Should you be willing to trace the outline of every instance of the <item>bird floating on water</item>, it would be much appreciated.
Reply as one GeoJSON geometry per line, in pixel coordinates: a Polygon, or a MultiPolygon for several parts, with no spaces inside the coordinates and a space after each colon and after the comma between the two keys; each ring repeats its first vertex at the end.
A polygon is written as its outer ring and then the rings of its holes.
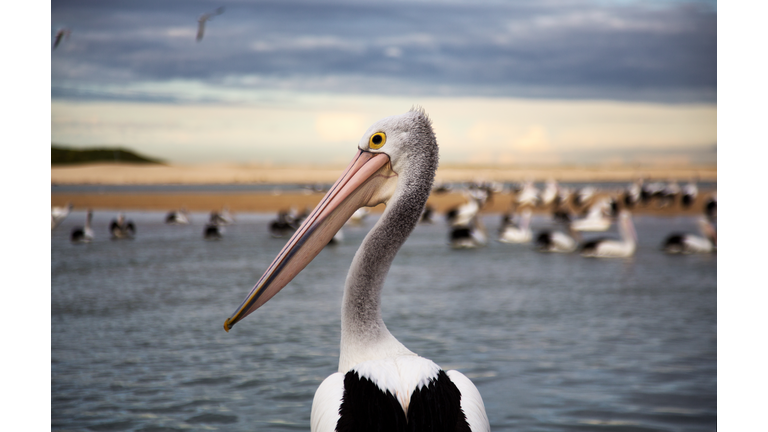
{"type": "Polygon", "coordinates": [[[571,228],[576,231],[605,231],[611,226],[611,219],[609,216],[612,211],[611,206],[611,200],[605,197],[598,200],[590,206],[587,215],[583,218],[572,221],[571,228]]]}
{"type": "Polygon", "coordinates": [[[78,227],[74,229],[71,233],[70,238],[71,242],[76,243],[90,243],[94,239],[94,235],[91,226],[92,217],[93,213],[91,209],[88,209],[86,217],[86,222],[84,227],[78,227]]]}
{"type": "Polygon", "coordinates": [[[171,225],[186,225],[190,223],[189,212],[183,207],[179,210],[175,210],[171,211],[167,214],[165,219],[165,223],[171,225]]]}
{"type": "Polygon", "coordinates": [[[498,241],[504,243],[509,243],[513,244],[526,243],[530,242],[532,238],[532,232],[530,228],[530,224],[532,217],[532,211],[530,208],[526,208],[520,212],[519,222],[515,223],[511,214],[506,214],[504,216],[499,231],[498,241]]]}
{"type": "Polygon", "coordinates": [[[476,387],[466,376],[455,370],[445,371],[435,363],[412,352],[391,334],[382,320],[381,293],[387,273],[396,254],[416,225],[429,195],[438,162],[438,146],[427,114],[421,109],[413,109],[407,113],[382,119],[370,127],[359,142],[357,153],[348,167],[282,250],[242,303],[223,326],[227,331],[270,299],[314,259],[333,236],[359,207],[386,203],[386,209],[363,241],[354,258],[346,280],[342,303],[340,357],[338,371],[324,380],[315,394],[311,412],[311,430],[316,431],[381,430],[401,430],[407,425],[408,430],[459,430],[486,431],[490,429],[482,399],[476,387]]]}
{"type": "Polygon", "coordinates": [[[136,229],[134,224],[131,220],[126,220],[122,212],[120,212],[116,220],[114,218],[111,222],[109,228],[110,233],[113,240],[124,239],[133,239],[136,233],[136,229]]]}
{"type": "Polygon", "coordinates": [[[609,239],[599,239],[586,242],[581,248],[581,255],[585,257],[604,258],[621,258],[633,256],[635,252],[637,240],[637,235],[632,220],[630,211],[624,210],[619,214],[618,223],[621,240],[609,239]]]}
{"type": "Polygon", "coordinates": [[[198,30],[196,38],[196,41],[199,42],[201,41],[204,35],[205,27],[206,22],[212,20],[216,16],[221,15],[225,11],[225,7],[222,6],[213,11],[202,14],[198,19],[198,30]]]}
{"type": "Polygon", "coordinates": [[[72,203],[67,203],[65,207],[55,206],[51,208],[51,228],[52,230],[58,226],[70,213],[73,207],[72,203]]]}
{"type": "Polygon", "coordinates": [[[717,238],[715,228],[711,221],[702,216],[697,220],[701,236],[687,233],[674,233],[668,236],[662,245],[662,250],[667,253],[672,254],[712,253],[716,251],[717,238]]]}

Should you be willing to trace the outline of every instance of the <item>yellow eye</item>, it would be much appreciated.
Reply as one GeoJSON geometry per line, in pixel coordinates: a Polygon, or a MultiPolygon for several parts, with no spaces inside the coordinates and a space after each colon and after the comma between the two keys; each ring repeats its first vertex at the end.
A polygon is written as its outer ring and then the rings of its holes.
{"type": "Polygon", "coordinates": [[[372,149],[378,149],[382,147],[385,143],[386,141],[386,137],[385,133],[381,132],[377,132],[370,137],[369,142],[369,147],[372,149]]]}

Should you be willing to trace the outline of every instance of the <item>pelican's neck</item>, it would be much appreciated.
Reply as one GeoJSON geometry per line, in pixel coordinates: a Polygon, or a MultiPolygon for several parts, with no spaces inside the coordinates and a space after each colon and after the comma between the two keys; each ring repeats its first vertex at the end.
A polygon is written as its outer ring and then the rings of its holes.
{"type": "Polygon", "coordinates": [[[383,321],[381,313],[381,293],[387,273],[397,252],[415,227],[428,198],[437,164],[436,153],[433,158],[425,156],[427,163],[417,163],[409,165],[420,169],[404,169],[399,176],[398,186],[381,217],[363,241],[354,258],[346,280],[341,313],[341,348],[339,364],[339,371],[345,373],[355,365],[365,361],[404,355],[416,355],[410,351],[390,333],[383,321]]]}
{"type": "Polygon", "coordinates": [[[630,217],[623,218],[623,216],[620,220],[619,229],[621,237],[624,242],[628,244],[635,245],[637,240],[637,236],[634,227],[634,225],[630,217]]]}

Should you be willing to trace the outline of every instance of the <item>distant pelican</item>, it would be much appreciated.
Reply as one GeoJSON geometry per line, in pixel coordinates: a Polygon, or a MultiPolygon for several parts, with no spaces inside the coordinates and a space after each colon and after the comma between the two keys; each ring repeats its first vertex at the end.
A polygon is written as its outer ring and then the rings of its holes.
{"type": "Polygon", "coordinates": [[[71,233],[70,240],[74,243],[90,243],[94,238],[93,231],[91,227],[92,215],[92,211],[90,208],[87,212],[85,226],[75,228],[71,233]]]}
{"type": "Polygon", "coordinates": [[[221,14],[225,11],[225,7],[222,6],[213,11],[202,14],[198,19],[198,30],[196,38],[197,42],[201,41],[204,35],[205,27],[206,22],[213,19],[213,17],[221,14]]]}
{"type": "Polygon", "coordinates": [[[485,196],[475,193],[465,192],[465,196],[468,200],[466,203],[453,210],[448,212],[447,217],[450,225],[449,238],[449,243],[453,249],[470,249],[485,246],[487,243],[487,236],[483,225],[478,216],[482,204],[485,196]]]}
{"type": "Polygon", "coordinates": [[[179,210],[171,211],[166,215],[165,222],[166,224],[175,225],[185,225],[190,223],[188,212],[184,207],[179,210]]]}
{"type": "Polygon", "coordinates": [[[112,239],[130,239],[134,238],[136,231],[135,225],[129,219],[127,222],[125,218],[121,211],[116,220],[113,219],[110,224],[109,229],[112,239]]]}
{"type": "Polygon", "coordinates": [[[580,233],[571,229],[571,225],[568,220],[558,219],[554,219],[566,226],[566,232],[550,230],[541,232],[536,236],[535,243],[535,247],[539,252],[562,253],[570,253],[576,250],[581,239],[580,233]]]}
{"type": "Polygon", "coordinates": [[[545,188],[541,194],[541,204],[546,206],[554,202],[558,194],[559,190],[559,186],[556,180],[551,179],[546,183],[545,188]]]}
{"type": "Polygon", "coordinates": [[[456,225],[451,228],[449,234],[449,243],[453,249],[472,249],[485,246],[487,245],[487,235],[484,226],[480,220],[474,217],[468,224],[462,225],[456,225]]]}
{"type": "Polygon", "coordinates": [[[531,206],[535,206],[539,204],[538,189],[534,186],[533,182],[529,180],[525,182],[523,186],[521,191],[517,194],[516,199],[516,203],[521,206],[526,205],[531,206]]]}
{"type": "Polygon", "coordinates": [[[676,180],[672,180],[666,185],[658,195],[659,197],[659,206],[663,208],[670,205],[674,205],[677,199],[681,192],[681,188],[676,180]]]}
{"type": "Polygon", "coordinates": [[[532,216],[532,212],[530,208],[526,208],[521,213],[520,219],[519,223],[515,223],[510,215],[505,215],[500,228],[498,241],[504,243],[527,243],[531,241],[532,237],[532,232],[530,228],[530,224],[532,216]]]}
{"type": "Polygon", "coordinates": [[[446,219],[451,226],[462,226],[469,225],[471,220],[476,217],[484,202],[485,195],[480,194],[469,191],[463,191],[462,193],[467,201],[459,206],[449,210],[446,214],[446,219]]]}
{"type": "Polygon", "coordinates": [[[574,236],[558,231],[545,231],[537,234],[535,242],[536,249],[540,252],[559,253],[570,253],[575,251],[578,246],[578,242],[574,236]]]}
{"type": "Polygon", "coordinates": [[[278,213],[277,218],[270,223],[269,229],[272,237],[279,238],[289,235],[292,235],[299,227],[303,221],[308,215],[309,212],[306,210],[299,214],[293,207],[289,211],[281,210],[278,213]]]}
{"type": "Polygon", "coordinates": [[[715,220],[717,217],[717,196],[716,191],[712,196],[707,199],[704,206],[705,215],[711,220],[715,220]]]}
{"type": "Polygon", "coordinates": [[[203,234],[203,238],[207,240],[219,240],[223,237],[224,227],[216,224],[207,223],[204,228],[203,234]]]}
{"type": "Polygon", "coordinates": [[[638,204],[641,200],[642,180],[637,181],[632,183],[627,187],[623,193],[623,199],[625,207],[631,208],[638,204]]]}
{"type": "Polygon", "coordinates": [[[591,206],[585,218],[574,220],[571,225],[571,228],[576,231],[605,231],[611,226],[611,220],[609,216],[611,209],[611,201],[607,198],[601,198],[591,206]]]}
{"type": "Polygon", "coordinates": [[[490,427],[481,396],[474,384],[458,371],[445,371],[435,363],[410,351],[390,333],[382,318],[381,295],[385,279],[396,254],[415,227],[427,200],[437,167],[438,149],[429,119],[422,110],[413,110],[406,114],[381,120],[368,129],[360,143],[354,160],[270,266],[242,303],[224,325],[226,331],[265,303],[292,280],[323,248],[357,208],[386,203],[385,211],[363,241],[354,258],[346,280],[342,302],[340,353],[338,371],[325,379],[315,393],[310,416],[311,430],[315,432],[394,430],[437,431],[489,431],[490,427]]]}
{"type": "Polygon", "coordinates": [[[714,226],[705,217],[701,217],[698,221],[699,229],[702,236],[684,233],[674,233],[667,237],[662,246],[663,251],[670,254],[681,254],[710,253],[716,251],[716,232],[714,226]]]}
{"type": "Polygon", "coordinates": [[[641,202],[645,205],[649,204],[653,198],[658,198],[662,197],[665,185],[660,182],[653,182],[651,183],[643,183],[641,186],[641,202]]]}
{"type": "Polygon", "coordinates": [[[203,235],[204,239],[209,240],[217,240],[221,239],[225,231],[224,225],[226,225],[225,221],[218,212],[212,210],[209,220],[204,228],[203,235]]]}
{"type": "Polygon", "coordinates": [[[233,214],[230,212],[229,207],[225,205],[222,210],[219,214],[219,218],[222,224],[226,225],[230,225],[234,223],[235,221],[233,214]]]}
{"type": "Polygon", "coordinates": [[[576,208],[580,208],[584,206],[589,204],[594,197],[597,191],[595,187],[591,186],[585,186],[578,190],[573,196],[573,203],[576,208]]]}
{"type": "Polygon", "coordinates": [[[69,214],[74,206],[70,203],[67,203],[67,205],[63,207],[51,207],[51,228],[52,230],[58,226],[69,214]]]}
{"type": "Polygon", "coordinates": [[[636,247],[637,237],[635,229],[629,212],[625,210],[620,213],[618,223],[621,240],[607,239],[603,239],[593,240],[586,243],[581,247],[581,255],[585,257],[614,258],[630,257],[634,254],[636,247]]]}
{"type": "Polygon", "coordinates": [[[696,183],[693,181],[691,181],[682,188],[681,204],[683,208],[687,208],[691,206],[695,201],[698,195],[698,189],[696,183]]]}

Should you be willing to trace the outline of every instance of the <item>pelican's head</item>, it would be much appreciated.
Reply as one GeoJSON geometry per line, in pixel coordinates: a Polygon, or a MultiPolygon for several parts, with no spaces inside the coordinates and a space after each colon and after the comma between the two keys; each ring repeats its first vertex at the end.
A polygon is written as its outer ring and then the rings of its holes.
{"type": "Polygon", "coordinates": [[[425,190],[419,214],[429,193],[437,165],[437,145],[429,118],[422,109],[414,109],[404,114],[385,118],[374,123],[363,135],[358,144],[358,150],[352,161],[316,207],[304,221],[231,317],[226,320],[224,327],[227,331],[238,322],[265,303],[291,281],[324,247],[357,209],[388,202],[403,190],[418,185],[425,190]]]}

